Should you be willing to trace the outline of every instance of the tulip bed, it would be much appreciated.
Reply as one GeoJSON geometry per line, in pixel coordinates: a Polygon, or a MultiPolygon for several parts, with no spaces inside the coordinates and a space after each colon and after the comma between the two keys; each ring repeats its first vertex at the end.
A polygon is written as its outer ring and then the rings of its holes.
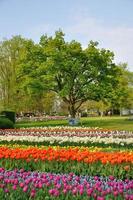
{"type": "Polygon", "coordinates": [[[55,145],[60,145],[64,146],[68,145],[81,146],[92,146],[92,144],[96,146],[109,146],[109,145],[113,147],[123,147],[133,148],[133,132],[123,131],[112,131],[99,129],[85,128],[80,128],[58,127],[52,128],[54,127],[50,127],[46,128],[39,128],[33,129],[35,128],[29,129],[17,129],[9,130],[11,129],[4,130],[0,130],[0,142],[6,141],[7,142],[8,141],[13,143],[14,141],[18,143],[18,142],[37,143],[43,144],[46,145],[50,144],[55,145]]]}
{"type": "Polygon", "coordinates": [[[90,199],[104,200],[106,196],[109,199],[133,199],[132,188],[133,190],[133,180],[126,179],[125,181],[120,180],[116,180],[112,175],[107,178],[95,176],[94,177],[88,176],[78,176],[72,173],[66,174],[41,173],[21,170],[6,171],[6,170],[0,167],[0,177],[1,185],[0,183],[1,192],[0,190],[1,197],[8,199],[27,199],[32,198],[41,200],[46,199],[73,199],[77,200],[82,198],[83,200],[90,199]],[[20,195],[21,194],[21,198],[18,198],[20,195]],[[1,191],[4,190],[4,193],[1,191]]]}
{"type": "Polygon", "coordinates": [[[133,153],[132,149],[133,145],[133,133],[125,131],[113,131],[94,128],[86,128],[54,127],[56,128],[48,127],[46,128],[41,128],[4,130],[0,130],[0,195],[1,199],[14,200],[14,199],[21,200],[35,199],[36,200],[46,199],[52,200],[56,199],[67,200],[73,199],[78,200],[94,199],[99,200],[109,200],[113,199],[124,200],[122,199],[133,200],[133,153]]]}

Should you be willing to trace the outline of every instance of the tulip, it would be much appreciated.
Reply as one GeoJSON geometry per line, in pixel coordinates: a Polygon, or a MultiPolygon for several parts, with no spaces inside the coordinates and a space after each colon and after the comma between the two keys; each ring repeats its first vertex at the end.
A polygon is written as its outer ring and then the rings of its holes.
{"type": "Polygon", "coordinates": [[[12,186],[13,190],[16,190],[18,188],[16,187],[18,186],[14,185],[12,186]]]}
{"type": "Polygon", "coordinates": [[[22,182],[18,185],[22,188],[24,187],[24,183],[22,182]]]}
{"type": "Polygon", "coordinates": [[[23,192],[27,192],[28,188],[28,186],[24,186],[23,188],[23,192]]]}

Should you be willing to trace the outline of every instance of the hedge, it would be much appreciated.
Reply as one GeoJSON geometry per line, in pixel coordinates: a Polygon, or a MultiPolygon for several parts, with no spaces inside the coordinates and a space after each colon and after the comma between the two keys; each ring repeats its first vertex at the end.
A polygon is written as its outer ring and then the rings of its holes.
{"type": "Polygon", "coordinates": [[[1,129],[14,128],[14,123],[10,120],[6,118],[0,118],[0,127],[1,129]]]}

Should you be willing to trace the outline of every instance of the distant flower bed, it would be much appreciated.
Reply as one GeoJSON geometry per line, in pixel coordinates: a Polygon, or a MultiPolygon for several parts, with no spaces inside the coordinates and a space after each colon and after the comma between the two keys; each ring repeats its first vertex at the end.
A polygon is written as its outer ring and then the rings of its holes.
{"type": "Polygon", "coordinates": [[[115,144],[120,146],[124,146],[128,145],[133,146],[133,132],[123,131],[117,131],[105,130],[94,128],[83,128],[79,127],[75,128],[65,127],[46,127],[44,128],[37,128],[27,129],[29,128],[24,129],[0,130],[0,141],[20,141],[37,142],[35,143],[44,142],[49,142],[50,144],[54,144],[75,143],[84,145],[85,144],[92,144],[97,143],[105,145],[110,145],[115,144]]]}
{"type": "Polygon", "coordinates": [[[19,117],[15,120],[18,122],[25,121],[43,121],[56,120],[60,120],[67,119],[67,117],[65,116],[42,116],[38,117],[30,116],[32,117],[28,116],[30,117],[19,117]]]}

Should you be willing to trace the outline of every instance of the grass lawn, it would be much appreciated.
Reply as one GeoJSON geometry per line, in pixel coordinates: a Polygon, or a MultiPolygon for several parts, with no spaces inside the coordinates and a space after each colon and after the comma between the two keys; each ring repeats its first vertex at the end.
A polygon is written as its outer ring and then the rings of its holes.
{"type": "MultiPolygon", "coordinates": [[[[88,117],[86,118],[81,118],[79,126],[92,127],[99,127],[107,129],[118,130],[124,130],[133,131],[133,120],[128,120],[129,117],[96,117],[88,117]]],[[[52,121],[36,122],[17,122],[15,127],[18,128],[25,127],[29,127],[46,126],[66,126],[68,125],[68,121],[66,120],[50,120],[52,121]]]]}

